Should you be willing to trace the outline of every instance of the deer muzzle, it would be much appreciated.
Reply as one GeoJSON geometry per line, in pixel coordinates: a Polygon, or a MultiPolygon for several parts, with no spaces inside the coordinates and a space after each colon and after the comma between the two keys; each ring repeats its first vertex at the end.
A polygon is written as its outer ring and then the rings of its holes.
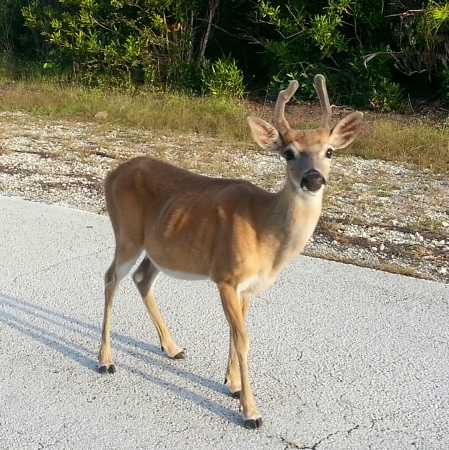
{"type": "Polygon", "coordinates": [[[301,189],[309,191],[310,193],[314,193],[321,189],[321,188],[325,186],[326,182],[324,178],[320,172],[313,169],[306,172],[303,176],[300,183],[301,189]]]}

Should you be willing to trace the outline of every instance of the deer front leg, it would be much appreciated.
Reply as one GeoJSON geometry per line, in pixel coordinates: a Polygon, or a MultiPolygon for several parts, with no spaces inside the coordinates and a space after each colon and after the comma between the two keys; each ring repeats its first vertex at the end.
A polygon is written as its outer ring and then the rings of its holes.
{"type": "Polygon", "coordinates": [[[261,428],[262,423],[262,419],[256,407],[250,385],[248,369],[247,357],[249,345],[249,341],[243,315],[242,307],[239,296],[234,287],[225,283],[218,285],[224,311],[229,324],[233,343],[240,368],[241,389],[240,398],[240,405],[245,427],[251,429],[261,428]]]}
{"type": "Polygon", "coordinates": [[[158,334],[162,350],[166,352],[169,357],[175,359],[185,359],[186,355],[182,348],[177,345],[173,339],[164,321],[157,305],[153,290],[153,286],[157,277],[160,272],[147,256],[145,257],[133,275],[133,279],[140,293],[158,334]]]}
{"type": "MultiPolygon", "coordinates": [[[[231,395],[235,398],[240,398],[241,390],[241,380],[239,364],[237,354],[234,343],[232,332],[230,332],[230,342],[228,364],[225,377],[225,384],[229,384],[231,395]]],[[[242,317],[245,322],[246,314],[248,309],[250,297],[248,296],[242,296],[241,299],[242,317]]]]}

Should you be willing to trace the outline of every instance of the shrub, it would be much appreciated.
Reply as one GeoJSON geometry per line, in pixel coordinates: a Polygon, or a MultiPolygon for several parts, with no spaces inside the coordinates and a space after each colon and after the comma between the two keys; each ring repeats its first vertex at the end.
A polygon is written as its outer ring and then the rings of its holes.
{"type": "Polygon", "coordinates": [[[241,98],[244,94],[243,75],[242,71],[238,68],[235,60],[229,57],[227,58],[219,59],[213,63],[205,61],[203,67],[203,75],[205,91],[206,93],[215,97],[219,97],[230,98],[230,97],[241,98]]]}

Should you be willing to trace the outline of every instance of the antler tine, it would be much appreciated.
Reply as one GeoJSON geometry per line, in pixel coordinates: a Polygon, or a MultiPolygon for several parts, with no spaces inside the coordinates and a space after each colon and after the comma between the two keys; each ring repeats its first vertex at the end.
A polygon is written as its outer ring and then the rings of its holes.
{"type": "Polygon", "coordinates": [[[331,108],[327,91],[326,86],[326,82],[325,77],[321,74],[317,74],[314,79],[315,86],[318,94],[322,110],[322,114],[321,125],[322,128],[330,128],[331,112],[331,108]]]}
{"type": "Polygon", "coordinates": [[[282,134],[289,130],[290,127],[284,115],[285,111],[285,106],[292,97],[298,88],[299,84],[297,80],[291,80],[287,89],[280,91],[275,107],[274,118],[275,125],[278,131],[282,134]]]}

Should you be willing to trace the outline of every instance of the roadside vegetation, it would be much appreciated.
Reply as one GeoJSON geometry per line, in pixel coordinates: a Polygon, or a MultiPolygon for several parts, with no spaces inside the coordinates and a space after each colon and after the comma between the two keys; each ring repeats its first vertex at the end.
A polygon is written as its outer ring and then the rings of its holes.
{"type": "Polygon", "coordinates": [[[0,6],[0,51],[3,66],[9,66],[17,79],[30,78],[52,79],[64,83],[108,90],[118,88],[133,92],[180,92],[196,95],[242,98],[247,94],[263,98],[272,98],[293,78],[300,82],[301,88],[298,98],[311,101],[315,95],[311,82],[316,72],[326,75],[330,97],[338,104],[383,111],[405,112],[424,102],[447,104],[449,100],[449,4],[443,0],[390,0],[386,2],[367,0],[46,0],[2,0],[0,6]]]}

